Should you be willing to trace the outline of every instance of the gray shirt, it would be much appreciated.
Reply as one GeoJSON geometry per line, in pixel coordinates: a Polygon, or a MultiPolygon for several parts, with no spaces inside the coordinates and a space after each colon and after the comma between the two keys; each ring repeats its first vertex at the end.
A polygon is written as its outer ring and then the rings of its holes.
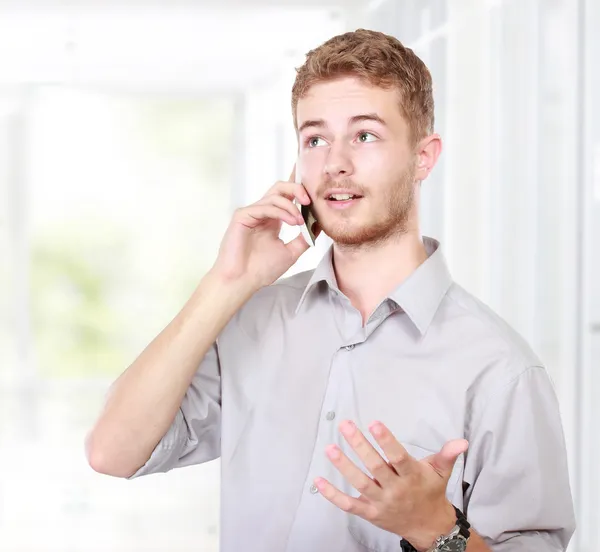
{"type": "Polygon", "coordinates": [[[133,477],[221,458],[221,552],[399,552],[399,538],[335,507],[316,491],[312,480],[322,475],[347,494],[358,496],[325,456],[325,447],[334,442],[360,466],[360,462],[338,431],[338,422],[351,418],[379,451],[367,428],[374,419],[384,422],[413,457],[420,459],[440,450],[449,439],[466,438],[471,444],[466,454],[458,459],[447,487],[447,498],[466,513],[472,525],[494,551],[564,551],[575,527],[563,434],[556,395],[546,370],[524,341],[492,311],[452,281],[438,242],[425,238],[429,258],[380,304],[363,327],[361,315],[337,287],[330,249],[316,269],[287,278],[259,291],[233,318],[204,358],[172,425],[147,462],[133,477]]]}

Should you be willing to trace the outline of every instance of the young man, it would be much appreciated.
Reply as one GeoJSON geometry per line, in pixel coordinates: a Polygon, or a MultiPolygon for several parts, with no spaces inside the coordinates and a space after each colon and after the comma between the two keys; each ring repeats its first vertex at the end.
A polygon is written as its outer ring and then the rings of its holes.
{"type": "Polygon", "coordinates": [[[575,527],[559,409],[547,372],[528,346],[496,315],[452,281],[437,242],[419,235],[419,190],[442,150],[439,136],[433,133],[433,104],[430,74],[419,58],[390,35],[360,30],[335,37],[309,53],[298,73],[291,97],[298,136],[302,184],[278,181],[261,200],[234,213],[215,264],[177,316],[112,386],[103,412],[87,439],[88,458],[95,471],[122,477],[133,477],[222,458],[221,549],[225,552],[338,552],[419,550],[484,552],[564,551],[575,527]],[[277,281],[309,247],[301,235],[286,245],[278,238],[282,221],[295,226],[303,221],[293,199],[311,208],[321,230],[335,242],[316,270],[277,281]]]}

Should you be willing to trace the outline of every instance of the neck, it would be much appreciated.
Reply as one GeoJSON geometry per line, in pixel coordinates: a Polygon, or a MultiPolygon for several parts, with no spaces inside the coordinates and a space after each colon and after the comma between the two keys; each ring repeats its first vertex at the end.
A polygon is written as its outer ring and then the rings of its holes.
{"type": "Polygon", "coordinates": [[[427,259],[427,253],[419,231],[413,230],[389,239],[382,243],[376,245],[366,244],[359,247],[346,247],[335,243],[333,253],[333,261],[337,282],[340,289],[360,312],[365,324],[371,314],[388,294],[399,285],[421,264],[427,259]]]}

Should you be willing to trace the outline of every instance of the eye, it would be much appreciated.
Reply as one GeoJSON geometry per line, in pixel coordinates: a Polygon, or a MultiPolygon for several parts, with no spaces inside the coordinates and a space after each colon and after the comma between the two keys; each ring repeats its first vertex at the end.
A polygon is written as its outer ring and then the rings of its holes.
{"type": "Polygon", "coordinates": [[[361,132],[358,136],[357,138],[359,142],[368,143],[366,142],[371,142],[377,139],[377,137],[371,133],[369,132],[361,132]]]}
{"type": "Polygon", "coordinates": [[[306,143],[309,148],[313,148],[321,146],[324,144],[325,141],[322,138],[314,136],[316,137],[311,137],[307,139],[306,143]],[[318,142],[320,141],[323,142],[323,143],[318,142]]]}

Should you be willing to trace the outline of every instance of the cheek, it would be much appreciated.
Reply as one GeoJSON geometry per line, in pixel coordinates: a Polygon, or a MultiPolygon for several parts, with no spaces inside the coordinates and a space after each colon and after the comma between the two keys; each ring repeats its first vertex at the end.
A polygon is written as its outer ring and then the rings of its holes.
{"type": "Polygon", "coordinates": [[[376,186],[380,186],[387,187],[391,181],[395,181],[406,171],[407,161],[402,154],[395,150],[379,148],[374,148],[371,150],[362,152],[357,156],[355,164],[355,170],[357,181],[376,186]]]}
{"type": "Polygon", "coordinates": [[[315,148],[314,150],[306,151],[302,153],[300,157],[301,177],[303,184],[310,192],[316,190],[322,179],[324,172],[324,168],[326,160],[326,153],[322,150],[325,148],[315,148]]]}
{"type": "Polygon", "coordinates": [[[356,174],[363,178],[372,179],[373,177],[378,178],[383,174],[386,174],[394,164],[394,156],[388,150],[373,144],[372,146],[366,145],[354,152],[353,159],[354,170],[356,174]]]}

